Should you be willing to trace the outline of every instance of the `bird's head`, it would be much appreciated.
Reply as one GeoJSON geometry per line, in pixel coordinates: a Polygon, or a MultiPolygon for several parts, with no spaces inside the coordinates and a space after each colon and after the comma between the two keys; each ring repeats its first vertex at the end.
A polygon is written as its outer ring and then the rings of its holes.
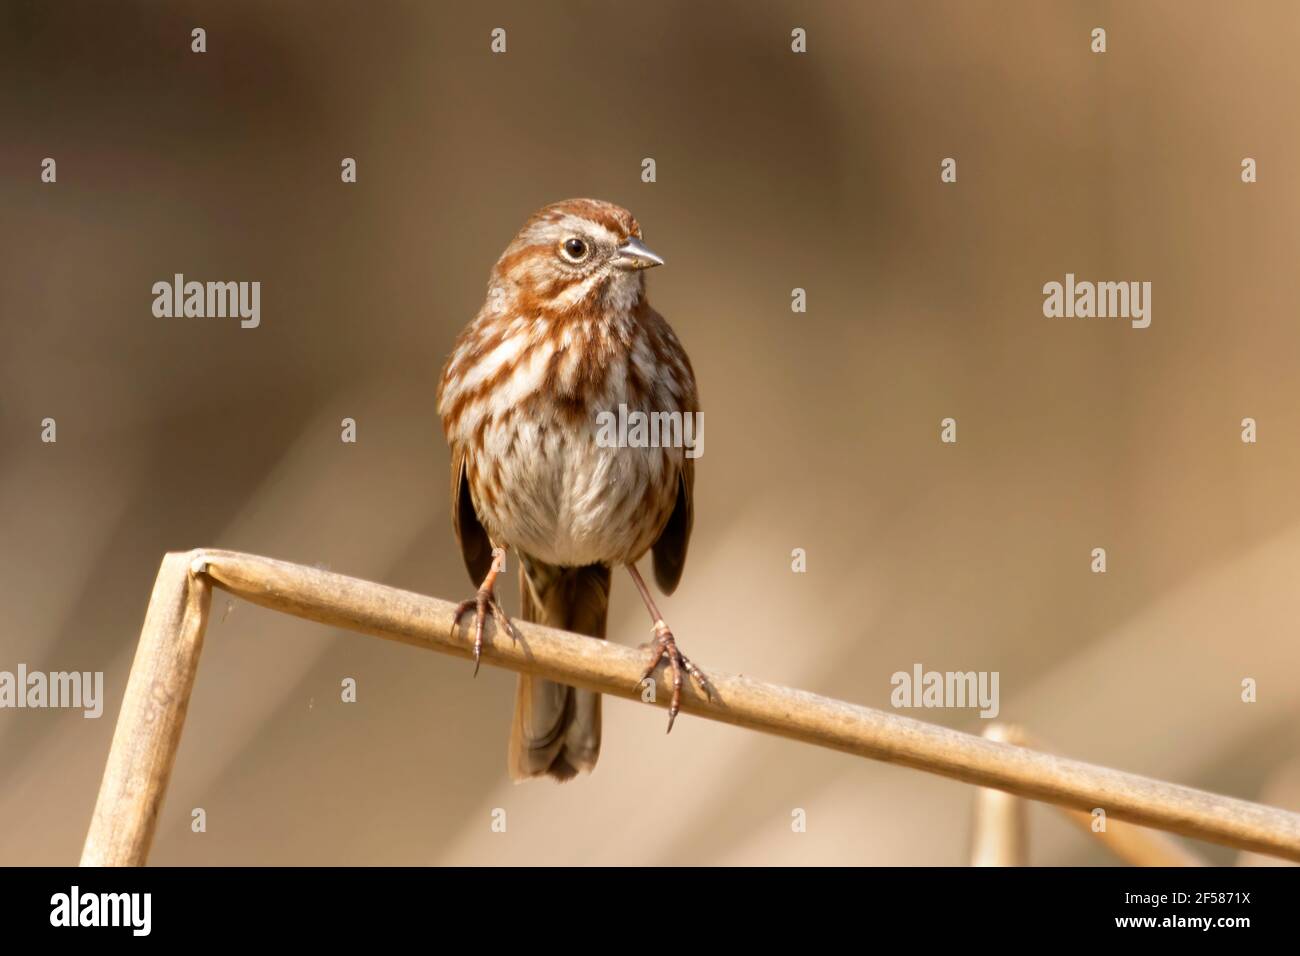
{"type": "Polygon", "coordinates": [[[644,296],[644,269],[663,264],[663,260],[643,243],[639,224],[627,210],[611,203],[590,199],[572,199],[548,205],[531,216],[497,262],[492,283],[524,300],[519,305],[520,310],[564,315],[585,310],[602,314],[628,311],[644,296]]]}

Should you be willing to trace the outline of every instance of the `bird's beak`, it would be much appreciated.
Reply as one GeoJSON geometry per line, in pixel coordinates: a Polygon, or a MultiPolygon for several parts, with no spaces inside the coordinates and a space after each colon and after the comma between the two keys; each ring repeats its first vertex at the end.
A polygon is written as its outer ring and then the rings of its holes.
{"type": "Polygon", "coordinates": [[[636,238],[631,238],[616,250],[617,254],[612,263],[617,267],[629,270],[640,270],[664,264],[664,260],[636,238]]]}

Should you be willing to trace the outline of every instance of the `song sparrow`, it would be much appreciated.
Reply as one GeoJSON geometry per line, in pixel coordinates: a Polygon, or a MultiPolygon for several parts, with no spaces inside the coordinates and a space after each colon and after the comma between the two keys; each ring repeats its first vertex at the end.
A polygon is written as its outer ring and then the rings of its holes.
{"type": "MultiPolygon", "coordinates": [[[[643,682],[666,657],[673,688],[667,730],[679,712],[683,671],[711,692],[706,677],[680,652],[635,565],[651,550],[656,580],[664,593],[672,593],[681,577],[692,525],[694,464],[681,447],[609,447],[598,441],[597,415],[625,406],[630,411],[695,413],[699,403],[690,361],[674,332],[646,300],[644,270],[664,262],[642,243],[640,226],[627,210],[603,201],[574,199],[546,206],[528,220],[492,269],[486,303],[459,338],[443,371],[438,394],[439,413],[451,451],[452,520],[467,568],[480,589],[456,614],[475,608],[474,655],[477,669],[487,614],[513,638],[514,632],[493,591],[506,548],[520,555],[521,613],[528,620],[604,639],[612,566],[626,565],[653,620],[654,643],[643,682]]],[[[601,740],[600,695],[521,674],[509,746],[509,770],[515,780],[547,774],[562,781],[595,766],[601,740]]]]}

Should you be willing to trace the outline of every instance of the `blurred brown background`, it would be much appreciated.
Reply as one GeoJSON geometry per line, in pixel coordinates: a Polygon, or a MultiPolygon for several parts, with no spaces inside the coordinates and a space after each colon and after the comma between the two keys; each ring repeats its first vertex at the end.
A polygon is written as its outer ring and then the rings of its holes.
{"type": "MultiPolygon", "coordinates": [[[[893,671],[999,670],[1002,712],[1072,756],[1251,799],[1300,807],[1300,498],[1295,284],[1300,10],[1294,3],[510,3],[42,3],[5,0],[0,18],[0,669],[105,670],[107,705],[98,722],[67,711],[0,711],[0,863],[73,863],[79,854],[152,580],[163,552],[204,545],[260,552],[457,600],[472,593],[448,524],[445,447],[434,411],[435,380],[454,336],[481,304],[488,268],[529,212],[548,201],[585,194],[628,205],[669,265],[649,276],[651,299],[682,335],[700,377],[707,427],[691,561],[665,613],[697,662],[886,708],[893,671]],[[1069,272],[1083,279],[1152,281],[1153,324],[1043,318],[1041,286],[1069,272]],[[262,322],[152,317],[152,284],[178,272],[197,280],[261,280],[262,322]],[[937,441],[944,416],[960,422],[956,447],[937,441]],[[1108,548],[1109,573],[1089,572],[1091,548],[1108,548]],[[939,161],[958,159],[958,184],[940,184],[939,161]],[[1238,440],[1244,416],[1259,420],[1258,445],[1238,440]],[[1240,182],[1242,157],[1258,159],[1260,183],[1240,182]],[[1092,27],[1107,28],[1109,53],[1089,52],[1092,27]],[[358,159],[359,183],[340,183],[342,157],[358,159]],[[508,53],[489,53],[489,31],[507,28],[508,53]],[[792,27],[808,29],[808,54],[790,53],[792,27]],[[38,181],[43,157],[58,159],[58,184],[38,181]],[[339,442],[341,418],[357,419],[358,444],[339,442]],[[1259,702],[1240,702],[1242,677],[1259,680],[1259,702]],[[808,289],[808,314],[789,311],[794,286],[808,289]],[[190,53],[192,27],[207,29],[208,53],[190,53]],[[790,572],[793,547],[808,549],[808,573],[790,572]],[[39,441],[44,417],[58,420],[58,444],[39,441]],[[658,183],[639,182],[645,156],[658,161],[658,183]]],[[[319,627],[230,601],[220,591],[153,863],[966,863],[972,791],[954,782],[688,718],[666,739],[661,712],[608,701],[603,756],[595,775],[565,786],[509,784],[504,766],[514,675],[319,627]],[[357,678],[359,702],[340,703],[340,680],[357,678]],[[190,832],[191,808],[207,810],[208,833],[190,832]],[[807,810],[808,832],[791,833],[792,809],[807,810]],[[489,828],[496,807],[508,813],[507,834],[489,828]]],[[[1107,863],[1111,858],[1046,807],[1033,808],[1031,858],[1039,864],[1107,863]]],[[[610,635],[632,645],[650,634],[629,580],[617,575],[610,635]]],[[[980,732],[971,710],[910,714],[980,732]]]]}

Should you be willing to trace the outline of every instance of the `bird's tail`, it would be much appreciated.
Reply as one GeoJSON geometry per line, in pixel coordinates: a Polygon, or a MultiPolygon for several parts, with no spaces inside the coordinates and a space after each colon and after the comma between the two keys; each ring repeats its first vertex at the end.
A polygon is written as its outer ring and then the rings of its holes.
{"type": "MultiPolygon", "coordinates": [[[[511,777],[517,781],[545,775],[564,781],[595,766],[601,742],[601,699],[597,693],[522,674],[519,678],[507,760],[511,777]]],[[[554,567],[530,560],[521,562],[521,617],[525,620],[602,639],[605,635],[611,576],[610,568],[600,565],[572,568],[554,567]]]]}

